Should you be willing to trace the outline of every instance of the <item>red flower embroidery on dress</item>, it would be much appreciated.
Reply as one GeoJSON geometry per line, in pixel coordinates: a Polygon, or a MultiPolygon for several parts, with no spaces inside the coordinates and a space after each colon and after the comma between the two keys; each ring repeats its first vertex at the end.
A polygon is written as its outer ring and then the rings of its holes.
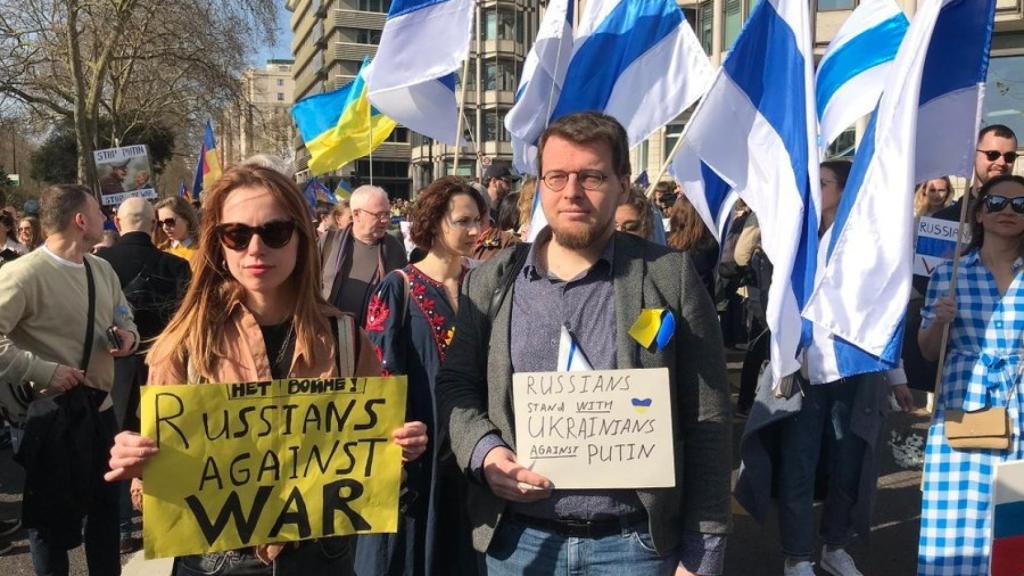
{"type": "Polygon", "coordinates": [[[384,301],[375,293],[371,299],[368,309],[365,329],[368,332],[383,332],[388,318],[390,314],[390,310],[384,301]]]}

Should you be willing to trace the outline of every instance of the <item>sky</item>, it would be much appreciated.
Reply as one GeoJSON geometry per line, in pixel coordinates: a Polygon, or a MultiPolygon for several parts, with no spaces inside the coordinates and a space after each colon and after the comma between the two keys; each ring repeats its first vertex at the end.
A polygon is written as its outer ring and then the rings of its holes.
{"type": "Polygon", "coordinates": [[[277,43],[273,46],[265,46],[254,55],[253,66],[260,67],[269,59],[292,59],[290,43],[291,45],[292,34],[290,28],[290,21],[291,13],[286,9],[284,0],[279,0],[277,18],[277,43]]]}

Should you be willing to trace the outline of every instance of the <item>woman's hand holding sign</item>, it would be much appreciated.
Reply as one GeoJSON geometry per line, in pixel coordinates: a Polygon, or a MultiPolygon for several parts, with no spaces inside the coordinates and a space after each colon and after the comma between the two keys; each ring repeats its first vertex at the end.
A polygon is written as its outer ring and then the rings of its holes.
{"type": "Polygon", "coordinates": [[[110,470],[104,476],[108,483],[133,478],[141,478],[144,464],[159,451],[154,440],[142,436],[134,432],[126,431],[118,434],[111,449],[110,470]]]}
{"type": "Polygon", "coordinates": [[[410,462],[416,460],[426,451],[428,443],[427,428],[425,424],[418,421],[406,422],[403,427],[397,430],[393,433],[393,437],[396,444],[402,447],[403,451],[403,462],[410,462]]]}

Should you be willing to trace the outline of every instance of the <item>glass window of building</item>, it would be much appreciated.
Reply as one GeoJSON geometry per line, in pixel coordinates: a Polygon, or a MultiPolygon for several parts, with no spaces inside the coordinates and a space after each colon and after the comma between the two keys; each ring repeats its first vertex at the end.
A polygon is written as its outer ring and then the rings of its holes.
{"type": "MultiPolygon", "coordinates": [[[[1024,56],[1013,56],[1009,57],[991,57],[985,95],[982,125],[1003,124],[1012,129],[1018,137],[1018,147],[1024,146],[1024,56]]],[[[1020,173],[1022,161],[1018,160],[1016,173],[1020,173]]]]}
{"type": "Polygon", "coordinates": [[[284,80],[279,78],[276,81],[278,87],[283,87],[284,85],[284,80]]]}
{"type": "Polygon", "coordinates": [[[856,152],[856,131],[855,127],[849,127],[837,137],[835,141],[827,148],[826,155],[829,158],[835,158],[840,157],[852,159],[856,152]]]}
{"type": "MultiPolygon", "coordinates": [[[[475,90],[476,86],[476,65],[475,61],[471,60],[468,67],[468,75],[467,90],[475,90]]],[[[463,67],[459,67],[455,72],[456,78],[456,91],[458,92],[461,88],[461,79],[463,71],[463,67]]]]}
{"type": "Polygon", "coordinates": [[[742,11],[742,0],[726,0],[723,4],[724,34],[724,44],[723,49],[730,49],[737,38],[741,30],[743,22],[742,11]]]}
{"type": "Polygon", "coordinates": [[[518,23],[520,19],[515,10],[504,8],[493,7],[488,9],[485,13],[484,34],[484,40],[488,41],[499,40],[515,40],[522,37],[518,23]]]}
{"type": "Polygon", "coordinates": [[[389,12],[391,3],[391,0],[359,0],[358,5],[358,10],[363,11],[385,13],[389,12]]]}
{"type": "Polygon", "coordinates": [[[673,150],[679,138],[683,131],[684,125],[682,124],[668,124],[665,128],[665,143],[664,154],[667,155],[673,150]]]}
{"type": "Polygon", "coordinates": [[[458,171],[454,171],[454,160],[446,160],[445,167],[446,174],[451,175],[456,175],[466,177],[474,177],[476,172],[475,160],[464,160],[460,158],[458,171]]]}
{"type": "Polygon", "coordinates": [[[484,110],[483,115],[482,136],[481,141],[487,141],[510,142],[510,137],[504,125],[504,118],[507,112],[506,110],[484,110]]]}
{"type": "Polygon", "coordinates": [[[359,29],[353,29],[355,33],[355,43],[378,45],[380,41],[382,32],[381,30],[359,29]]]}
{"type": "Polygon", "coordinates": [[[852,10],[855,6],[854,0],[817,0],[818,11],[845,10],[852,10]]]}
{"type": "Polygon", "coordinates": [[[516,70],[516,64],[514,60],[508,59],[489,59],[484,62],[484,90],[491,90],[514,91],[517,89],[516,70]]]}
{"type": "Polygon", "coordinates": [[[707,54],[711,54],[713,50],[713,37],[714,17],[713,4],[711,0],[707,0],[700,5],[696,28],[702,46],[707,54]]]}

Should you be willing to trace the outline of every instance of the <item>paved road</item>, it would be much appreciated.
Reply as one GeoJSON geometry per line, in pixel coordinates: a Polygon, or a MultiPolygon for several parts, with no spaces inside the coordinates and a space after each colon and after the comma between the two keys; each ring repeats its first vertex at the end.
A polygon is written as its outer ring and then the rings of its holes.
{"type": "MultiPolygon", "coordinates": [[[[880,487],[869,543],[859,542],[849,548],[866,576],[890,576],[911,575],[915,573],[917,540],[921,496],[919,491],[920,467],[915,447],[922,446],[928,420],[925,414],[897,414],[892,417],[883,433],[880,487]],[[894,433],[897,449],[891,448],[894,433]]],[[[726,568],[727,576],[782,575],[782,563],[775,522],[771,521],[762,528],[745,515],[736,514],[734,532],[729,541],[726,568]]],[[[21,470],[11,459],[10,449],[0,451],[0,517],[11,517],[17,513],[20,498],[21,470]]],[[[16,536],[16,547],[12,552],[0,558],[0,576],[28,576],[33,575],[26,537],[21,533],[16,536]]],[[[166,563],[144,563],[135,558],[125,570],[125,576],[167,576],[166,563]]],[[[78,549],[72,553],[72,576],[87,576],[83,553],[78,549]]],[[[736,418],[735,434],[737,440],[742,431],[743,419],[736,418]]],[[[121,560],[128,562],[131,555],[124,555],[121,560]]],[[[738,456],[734,453],[734,461],[738,468],[738,456]]],[[[737,371],[730,370],[735,380],[737,371]]],[[[734,363],[729,368],[738,368],[734,363]]]]}

